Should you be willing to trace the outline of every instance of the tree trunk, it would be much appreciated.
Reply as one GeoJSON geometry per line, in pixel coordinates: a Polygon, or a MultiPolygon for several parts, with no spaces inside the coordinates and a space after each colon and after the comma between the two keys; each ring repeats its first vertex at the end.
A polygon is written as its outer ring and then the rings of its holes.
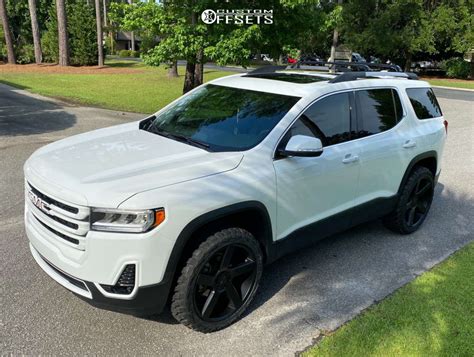
{"type": "Polygon", "coordinates": [[[194,80],[195,68],[196,66],[194,62],[192,63],[188,61],[187,60],[186,69],[185,78],[183,90],[183,95],[194,88],[194,80]]]}
{"type": "MultiPolygon", "coordinates": [[[[135,43],[135,36],[134,31],[131,31],[131,50],[134,51],[136,50],[135,43]]],[[[132,5],[133,4],[132,0],[129,0],[127,1],[129,5],[132,5]]]]}
{"type": "MultiPolygon", "coordinates": [[[[334,28],[332,43],[331,50],[331,54],[329,60],[330,62],[334,62],[335,60],[336,52],[336,48],[338,44],[339,38],[339,33],[337,27],[334,28]]],[[[331,65],[329,66],[331,74],[336,72],[336,67],[335,65],[331,65]]],[[[342,5],[343,0],[338,0],[338,5],[342,5]]]]}
{"type": "Polygon", "coordinates": [[[5,5],[5,0],[0,0],[0,15],[2,23],[7,51],[8,63],[12,64],[16,64],[16,60],[13,45],[11,33],[5,5]]]}
{"type": "Polygon", "coordinates": [[[106,27],[107,27],[107,0],[103,0],[103,26],[106,27]]]}
{"type": "Polygon", "coordinates": [[[66,13],[65,0],[56,0],[56,4],[58,27],[58,31],[59,53],[59,66],[69,66],[70,62],[69,53],[69,48],[67,26],[67,18],[66,13]]]}
{"type": "Polygon", "coordinates": [[[173,78],[178,77],[178,70],[177,61],[173,61],[170,66],[168,70],[168,78],[173,78]]]}
{"type": "Polygon", "coordinates": [[[99,67],[103,67],[104,63],[103,44],[102,24],[101,15],[100,0],[95,0],[96,17],[97,35],[98,57],[98,63],[99,67]]]}
{"type": "Polygon", "coordinates": [[[134,51],[135,51],[135,38],[134,31],[131,31],[131,50],[134,51]]]}
{"type": "Polygon", "coordinates": [[[405,64],[404,69],[405,72],[409,72],[411,71],[412,55],[413,54],[410,53],[406,54],[406,60],[405,64]]]}
{"type": "Polygon", "coordinates": [[[32,30],[33,40],[34,46],[35,60],[36,64],[41,64],[42,60],[42,53],[39,27],[37,19],[37,15],[36,0],[28,0],[30,14],[32,30]]]}
{"type": "Polygon", "coordinates": [[[200,49],[197,55],[197,62],[195,67],[194,78],[194,87],[196,87],[202,84],[203,82],[203,59],[204,61],[203,55],[203,51],[204,50],[200,49]]]}

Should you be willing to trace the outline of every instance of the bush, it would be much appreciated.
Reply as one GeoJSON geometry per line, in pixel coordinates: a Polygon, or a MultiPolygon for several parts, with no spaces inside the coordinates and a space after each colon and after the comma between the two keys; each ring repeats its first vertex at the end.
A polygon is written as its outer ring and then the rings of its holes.
{"type": "Polygon", "coordinates": [[[139,51],[135,51],[131,50],[129,51],[130,53],[130,57],[139,58],[140,56],[140,55],[139,51]]]}
{"type": "MultiPolygon", "coordinates": [[[[95,17],[93,8],[84,2],[72,2],[67,4],[68,24],[68,29],[70,52],[70,60],[72,65],[96,65],[98,61],[98,55],[95,17]]],[[[56,9],[53,2],[49,12],[49,20],[46,25],[47,30],[42,36],[43,61],[47,62],[58,62],[59,56],[56,9]]]]}
{"type": "Polygon", "coordinates": [[[24,64],[33,63],[35,62],[34,47],[33,45],[29,44],[23,44],[21,47],[17,48],[16,53],[16,59],[18,64],[24,64]]]}
{"type": "Polygon", "coordinates": [[[446,75],[451,78],[458,78],[465,79],[469,77],[470,71],[470,62],[465,61],[461,58],[452,58],[442,62],[441,67],[445,72],[446,70],[446,75]]]}
{"type": "Polygon", "coordinates": [[[131,55],[131,51],[127,50],[120,50],[119,53],[119,57],[125,58],[126,57],[130,57],[131,55]]]}

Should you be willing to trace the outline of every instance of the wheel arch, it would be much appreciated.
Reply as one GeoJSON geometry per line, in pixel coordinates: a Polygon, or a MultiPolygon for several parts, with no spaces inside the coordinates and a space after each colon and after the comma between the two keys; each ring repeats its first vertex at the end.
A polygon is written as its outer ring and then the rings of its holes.
{"type": "Polygon", "coordinates": [[[433,177],[437,177],[436,176],[438,165],[438,159],[436,151],[429,151],[418,155],[413,158],[409,164],[405,172],[399,187],[398,193],[400,193],[406,182],[410,174],[415,167],[422,166],[427,168],[433,173],[433,177]]]}
{"type": "Polygon", "coordinates": [[[222,229],[233,227],[235,226],[246,229],[255,236],[259,243],[262,250],[264,261],[270,257],[273,238],[272,228],[270,216],[265,205],[258,201],[246,201],[227,206],[205,213],[189,222],[179,234],[167,264],[164,280],[169,284],[170,290],[169,298],[171,297],[172,291],[181,270],[193,252],[206,237],[222,229]]]}

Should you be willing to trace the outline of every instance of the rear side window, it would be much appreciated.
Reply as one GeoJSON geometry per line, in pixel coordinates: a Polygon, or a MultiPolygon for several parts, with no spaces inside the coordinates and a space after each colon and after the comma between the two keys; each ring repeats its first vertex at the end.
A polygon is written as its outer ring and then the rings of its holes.
{"type": "Polygon", "coordinates": [[[362,90],[356,91],[356,99],[358,115],[358,137],[364,137],[379,133],[390,129],[396,125],[403,117],[403,111],[398,93],[394,90],[389,88],[382,88],[384,89],[362,90]]]}
{"type": "Polygon", "coordinates": [[[413,108],[418,119],[427,119],[434,118],[442,116],[441,109],[434,93],[431,88],[412,88],[406,90],[413,108]]]}

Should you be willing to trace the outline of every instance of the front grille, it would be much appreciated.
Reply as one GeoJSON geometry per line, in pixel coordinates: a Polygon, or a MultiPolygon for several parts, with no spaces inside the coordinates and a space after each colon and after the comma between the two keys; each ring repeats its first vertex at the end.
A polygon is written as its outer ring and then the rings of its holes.
{"type": "Polygon", "coordinates": [[[73,207],[58,201],[50,197],[39,191],[30,184],[29,183],[30,190],[44,201],[51,205],[53,205],[71,213],[77,214],[79,212],[79,208],[73,207]]]}
{"type": "Polygon", "coordinates": [[[74,205],[59,201],[59,199],[52,198],[51,195],[43,193],[28,182],[26,185],[26,198],[27,206],[31,214],[33,223],[37,223],[42,229],[45,229],[54,236],[59,238],[63,242],[81,250],[85,250],[85,240],[90,227],[89,219],[90,211],[89,207],[74,205]]]}
{"type": "Polygon", "coordinates": [[[128,295],[132,293],[135,286],[135,282],[136,268],[135,264],[128,264],[124,269],[117,282],[114,286],[110,285],[101,284],[101,286],[106,292],[123,295],[128,295]]]}
{"type": "Polygon", "coordinates": [[[65,273],[56,267],[48,261],[43,257],[41,255],[41,257],[46,264],[50,267],[59,275],[65,279],[70,283],[75,286],[86,291],[88,291],[88,290],[84,282],[69,275],[65,273]]]}
{"type": "Polygon", "coordinates": [[[44,227],[51,232],[63,239],[77,245],[78,243],[79,245],[79,240],[68,236],[57,231],[47,225],[37,218],[37,217],[33,215],[36,220],[44,227]]]}

